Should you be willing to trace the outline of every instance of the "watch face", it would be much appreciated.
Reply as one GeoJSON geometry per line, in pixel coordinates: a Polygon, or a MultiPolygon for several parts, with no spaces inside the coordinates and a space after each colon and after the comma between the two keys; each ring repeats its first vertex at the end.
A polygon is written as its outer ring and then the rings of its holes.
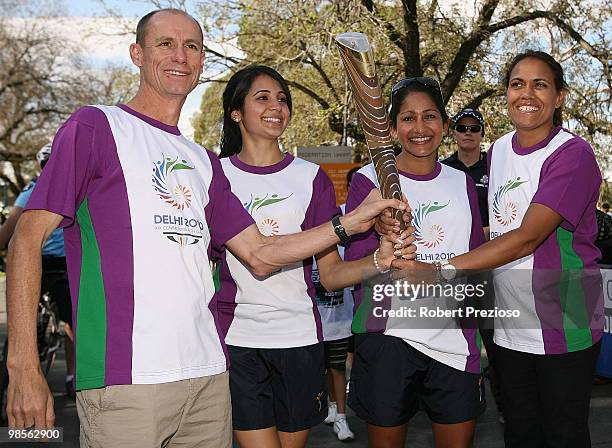
{"type": "Polygon", "coordinates": [[[448,263],[442,266],[441,265],[440,275],[446,280],[451,280],[455,278],[456,274],[456,267],[449,263],[448,263]]]}

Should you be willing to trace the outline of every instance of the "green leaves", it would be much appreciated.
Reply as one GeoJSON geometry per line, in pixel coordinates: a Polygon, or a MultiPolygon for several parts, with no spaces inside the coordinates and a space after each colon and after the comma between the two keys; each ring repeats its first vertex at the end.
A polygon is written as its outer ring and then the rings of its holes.
{"type": "MultiPolygon", "coordinates": [[[[228,66],[232,70],[250,63],[266,64],[278,69],[290,83],[294,100],[292,123],[282,138],[285,148],[341,142],[346,135],[357,145],[363,138],[352,102],[348,99],[345,78],[333,40],[335,34],[348,31],[360,31],[370,37],[381,82],[387,91],[395,81],[409,73],[420,73],[440,79],[447,95],[447,108],[450,115],[467,106],[478,107],[485,115],[487,144],[511,130],[512,124],[507,115],[503,87],[500,82],[507,62],[514,55],[528,48],[539,48],[551,52],[564,65],[571,90],[565,108],[568,125],[593,143],[603,166],[610,157],[608,150],[612,131],[610,111],[611,68],[599,61],[610,59],[611,35],[604,30],[610,29],[610,10],[602,0],[555,0],[545,11],[538,0],[519,0],[511,2],[480,0],[475,3],[448,3],[431,0],[416,1],[416,23],[409,9],[414,7],[415,1],[297,0],[211,0],[206,5],[217,4],[218,15],[205,17],[207,23],[217,23],[216,37],[223,34],[226,42],[237,42],[244,54],[238,65],[216,58],[211,63],[219,62],[226,77],[228,66]],[[558,19],[571,26],[585,42],[580,42],[543,13],[558,13],[558,19]],[[239,26],[228,27],[229,17],[239,26]]],[[[207,123],[195,135],[205,141],[215,133],[220,115],[218,105],[219,88],[203,99],[202,120],[207,123]]],[[[453,143],[448,142],[446,152],[454,149],[453,143]]]]}

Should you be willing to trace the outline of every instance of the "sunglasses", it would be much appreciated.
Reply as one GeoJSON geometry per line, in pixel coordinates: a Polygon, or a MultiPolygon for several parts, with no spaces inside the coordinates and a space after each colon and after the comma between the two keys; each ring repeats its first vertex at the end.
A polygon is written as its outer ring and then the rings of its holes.
{"type": "Polygon", "coordinates": [[[440,83],[436,80],[432,78],[426,77],[415,77],[411,78],[406,78],[401,80],[394,85],[391,90],[391,101],[396,93],[402,89],[414,84],[419,84],[426,87],[431,89],[442,97],[442,93],[440,83]]]}
{"type": "Polygon", "coordinates": [[[455,130],[460,133],[465,133],[469,130],[472,133],[477,133],[481,132],[483,126],[479,125],[455,125],[455,130]]]}

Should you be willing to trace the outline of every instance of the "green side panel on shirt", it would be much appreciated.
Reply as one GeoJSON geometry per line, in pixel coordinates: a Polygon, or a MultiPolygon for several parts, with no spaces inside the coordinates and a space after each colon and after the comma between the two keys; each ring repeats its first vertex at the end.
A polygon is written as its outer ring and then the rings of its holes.
{"type": "Polygon", "coordinates": [[[106,318],[106,299],[101,268],[101,258],[99,248],[88,207],[88,200],[85,199],[77,212],[77,217],[80,228],[81,235],[82,255],[77,315],[76,352],[76,389],[83,389],[99,388],[105,386],[105,366],[107,325],[106,318]]]}
{"type": "Polygon", "coordinates": [[[373,307],[372,298],[372,291],[371,287],[364,286],[363,291],[363,297],[361,302],[355,313],[352,323],[352,332],[358,334],[367,332],[367,319],[371,312],[373,307]]]}
{"type": "Polygon", "coordinates": [[[586,305],[586,299],[582,284],[584,264],[573,248],[573,234],[559,226],[556,233],[557,240],[560,250],[562,270],[559,286],[559,293],[563,318],[563,326],[568,352],[582,350],[592,346],[593,342],[586,305]]]}
{"type": "Polygon", "coordinates": [[[476,330],[476,344],[478,348],[478,349],[480,368],[481,374],[483,371],[483,366],[482,347],[482,340],[481,335],[479,330],[476,330]]]}
{"type": "Polygon", "coordinates": [[[221,260],[216,263],[215,269],[213,275],[213,280],[214,284],[215,292],[219,292],[221,288],[220,285],[220,274],[221,260]]]}

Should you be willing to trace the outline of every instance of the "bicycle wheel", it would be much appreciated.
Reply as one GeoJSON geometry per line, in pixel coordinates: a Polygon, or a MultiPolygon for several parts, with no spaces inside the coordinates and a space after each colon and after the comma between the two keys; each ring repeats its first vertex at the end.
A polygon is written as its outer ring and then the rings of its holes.
{"type": "Polygon", "coordinates": [[[47,377],[52,367],[56,357],[56,354],[61,345],[61,340],[57,318],[57,308],[56,304],[52,302],[46,310],[47,315],[45,328],[43,330],[42,338],[44,346],[40,352],[41,358],[41,368],[45,377],[47,377]]]}

